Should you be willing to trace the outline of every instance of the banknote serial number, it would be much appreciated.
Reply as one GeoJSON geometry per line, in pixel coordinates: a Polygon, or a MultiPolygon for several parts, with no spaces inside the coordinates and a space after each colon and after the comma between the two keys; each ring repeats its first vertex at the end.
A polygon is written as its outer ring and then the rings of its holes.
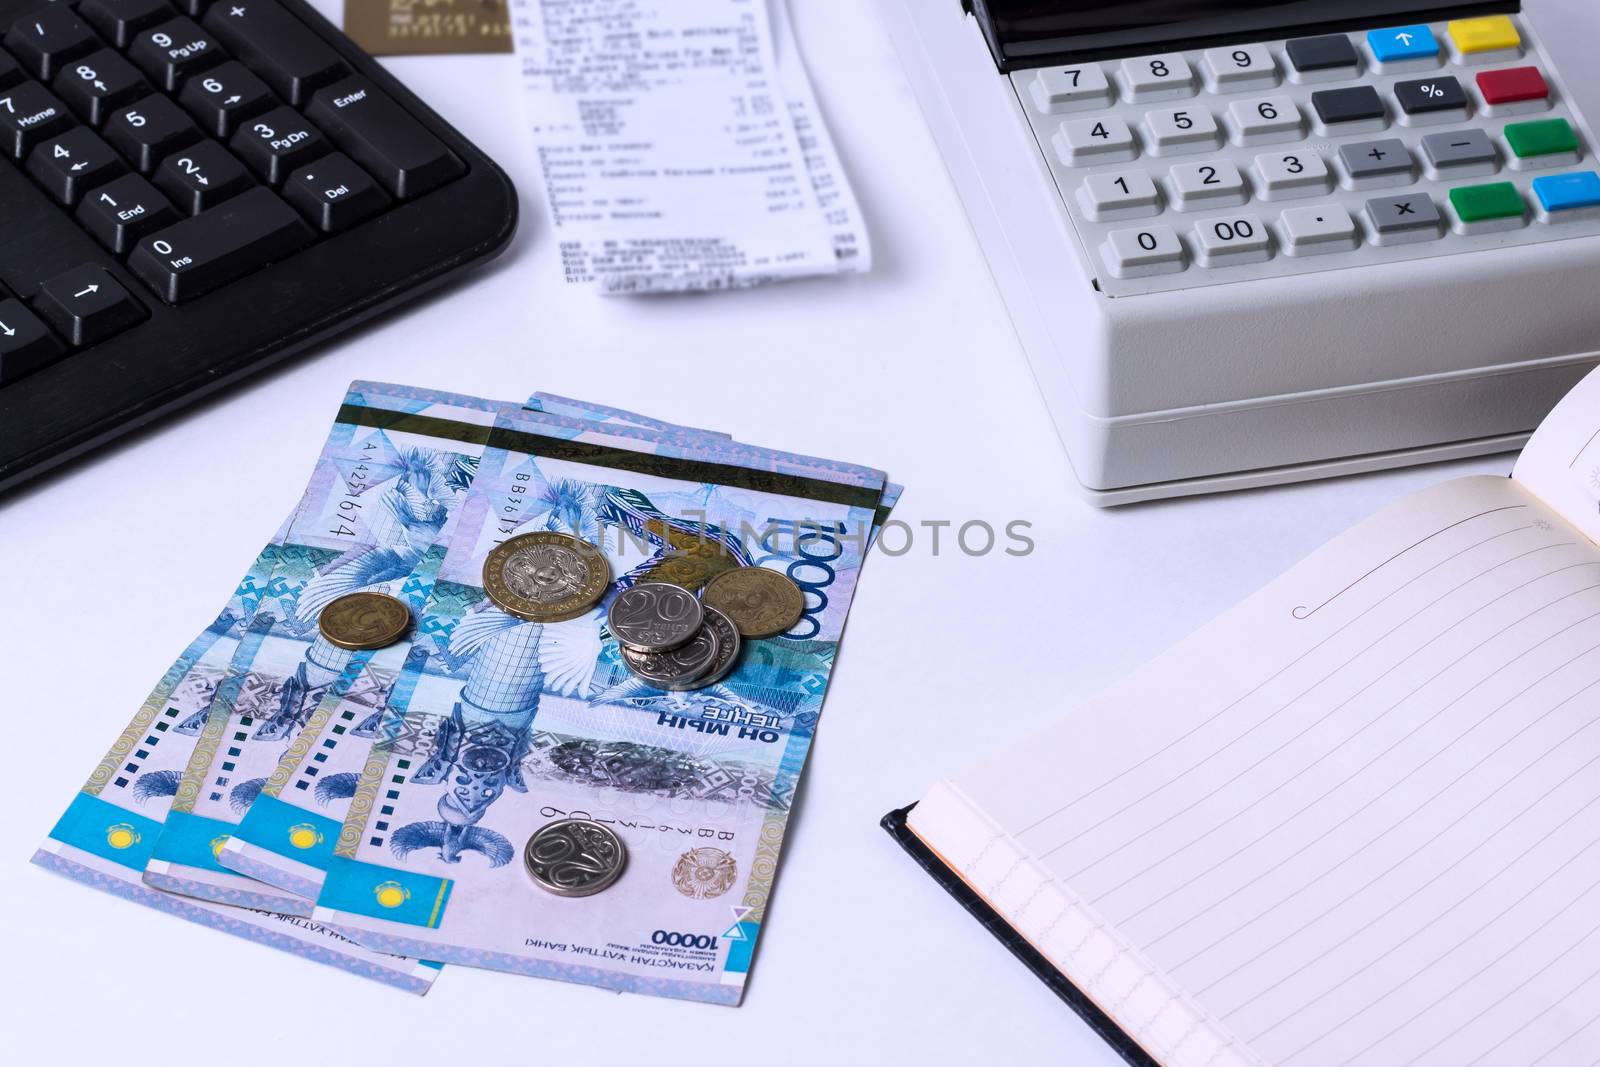
{"type": "Polygon", "coordinates": [[[719,945],[719,940],[716,936],[662,930],[658,929],[652,933],[651,939],[653,944],[715,951],[719,945]]]}

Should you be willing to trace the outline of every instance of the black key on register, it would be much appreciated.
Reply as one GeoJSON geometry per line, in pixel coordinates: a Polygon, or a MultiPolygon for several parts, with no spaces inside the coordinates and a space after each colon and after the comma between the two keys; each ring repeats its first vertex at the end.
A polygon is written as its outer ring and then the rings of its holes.
{"type": "Polygon", "coordinates": [[[51,80],[65,62],[87,54],[101,47],[101,43],[89,26],[82,22],[64,2],[45,7],[41,7],[17,18],[5,35],[4,45],[23,65],[42,81],[51,80]]]}
{"type": "Polygon", "coordinates": [[[318,37],[301,21],[272,0],[216,0],[205,14],[202,24],[216,36],[224,46],[264,79],[278,94],[297,106],[304,106],[315,90],[341,77],[349,70],[335,51],[318,37]]]}
{"type": "Polygon", "coordinates": [[[228,61],[188,80],[179,94],[179,103],[190,112],[209,135],[226,138],[237,128],[241,121],[273,107],[277,102],[270,91],[262,81],[236,61],[228,61]]]}
{"type": "Polygon", "coordinates": [[[203,214],[182,221],[139,242],[128,262],[128,267],[155,290],[168,304],[179,304],[202,295],[311,244],[315,235],[299,216],[271,191],[258,186],[203,214]]]}
{"type": "Polygon", "coordinates": [[[1438,77],[1398,83],[1394,86],[1395,96],[1402,110],[1409,115],[1427,114],[1443,111],[1464,111],[1468,106],[1468,99],[1458,79],[1451,76],[1438,77]]]}
{"type": "Polygon", "coordinates": [[[180,216],[160,193],[142,176],[127,174],[93,190],[79,205],[76,215],[79,222],[110,251],[118,255],[127,254],[142,237],[179,221],[180,216]]]}
{"type": "Polygon", "coordinates": [[[152,90],[138,70],[121,55],[109,49],[101,49],[67,66],[57,74],[52,87],[64,102],[84,121],[98,127],[104,124],[112,112],[149,94],[152,90]]]}
{"type": "Polygon", "coordinates": [[[351,77],[316,92],[306,113],[336,145],[379,180],[394,197],[401,199],[413,197],[465,173],[465,165],[413,117],[362,77],[351,77]]]}
{"type": "Polygon", "coordinates": [[[0,385],[6,385],[53,361],[67,351],[62,344],[31,311],[15,299],[0,299],[0,385]]]}
{"type": "Polygon", "coordinates": [[[1362,121],[1385,118],[1387,114],[1384,104],[1376,89],[1370,85],[1357,87],[1315,92],[1312,96],[1313,106],[1322,122],[1329,126],[1341,123],[1362,121]]]}
{"type": "Polygon", "coordinates": [[[153,95],[113,114],[105,126],[104,133],[109,142],[129,160],[139,172],[149,174],[167,156],[201,140],[201,131],[170,97],[153,95]]]}
{"type": "Polygon", "coordinates": [[[130,58],[159,86],[169,91],[176,90],[184,79],[221,62],[225,57],[216,42],[189,18],[179,17],[137,35],[128,52],[130,58]]]}
{"type": "Polygon", "coordinates": [[[292,108],[280,106],[240,126],[230,141],[231,150],[263,180],[274,186],[281,184],[293,170],[326,155],[332,148],[320,131],[292,108]]]}
{"type": "Polygon", "coordinates": [[[107,272],[97,265],[87,264],[68,271],[43,283],[34,304],[42,317],[75,347],[91,345],[125,329],[147,317],[144,308],[107,272]]]}
{"type": "Polygon", "coordinates": [[[179,209],[187,214],[196,215],[255,185],[255,181],[241,163],[215,141],[203,141],[168,157],[158,166],[153,177],[155,186],[166,194],[179,209]]]}
{"type": "Polygon", "coordinates": [[[320,230],[326,233],[340,232],[388,207],[390,199],[374,180],[345,155],[336,152],[292,173],[284,187],[284,198],[320,230]]]}
{"type": "Polygon", "coordinates": [[[21,160],[39,143],[70,128],[75,123],[64,104],[37,82],[25,82],[0,93],[0,145],[15,159],[21,160]]]}
{"type": "Polygon", "coordinates": [[[26,74],[16,60],[0,49],[0,89],[5,89],[26,80],[26,74]]]}
{"type": "Polygon", "coordinates": [[[38,145],[29,155],[26,166],[28,171],[54,199],[66,206],[74,204],[87,190],[98,186],[126,172],[127,164],[100,137],[87,127],[79,126],[38,145]]]}
{"type": "Polygon", "coordinates": [[[120,49],[126,49],[137,34],[174,18],[178,13],[164,0],[82,0],[78,7],[79,15],[99,32],[101,36],[120,49]]]}
{"type": "Polygon", "coordinates": [[[1295,70],[1301,73],[1318,73],[1348,68],[1353,72],[1359,64],[1359,57],[1349,38],[1343,35],[1330,35],[1320,37],[1291,40],[1286,44],[1286,53],[1295,70]]]}

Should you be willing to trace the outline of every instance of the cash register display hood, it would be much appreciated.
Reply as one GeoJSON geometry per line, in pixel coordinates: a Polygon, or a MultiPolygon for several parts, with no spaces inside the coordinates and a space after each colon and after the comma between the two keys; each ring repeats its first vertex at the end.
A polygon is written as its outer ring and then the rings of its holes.
{"type": "Polygon", "coordinates": [[[948,3],[962,2],[978,19],[1001,71],[1197,48],[1264,39],[1346,31],[1492,13],[1511,13],[1521,10],[1520,0],[1450,3],[1439,0],[1126,0],[1117,3],[1088,0],[927,0],[948,3]]]}

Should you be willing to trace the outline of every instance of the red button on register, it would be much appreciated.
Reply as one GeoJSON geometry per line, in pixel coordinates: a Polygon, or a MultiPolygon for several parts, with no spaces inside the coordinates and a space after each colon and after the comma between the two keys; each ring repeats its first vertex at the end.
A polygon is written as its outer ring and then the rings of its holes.
{"type": "Polygon", "coordinates": [[[1529,66],[1517,68],[1482,72],[1477,75],[1477,82],[1486,104],[1492,106],[1548,99],[1551,91],[1538,68],[1529,66]]]}

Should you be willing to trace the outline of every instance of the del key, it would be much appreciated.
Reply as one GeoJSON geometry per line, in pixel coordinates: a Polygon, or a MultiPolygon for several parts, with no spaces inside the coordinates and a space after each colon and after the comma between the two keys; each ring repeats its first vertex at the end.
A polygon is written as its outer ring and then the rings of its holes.
{"type": "Polygon", "coordinates": [[[349,77],[316,93],[306,113],[349,156],[377,178],[397,199],[415,197],[466,172],[465,165],[411,115],[361,77],[349,77]]]}

